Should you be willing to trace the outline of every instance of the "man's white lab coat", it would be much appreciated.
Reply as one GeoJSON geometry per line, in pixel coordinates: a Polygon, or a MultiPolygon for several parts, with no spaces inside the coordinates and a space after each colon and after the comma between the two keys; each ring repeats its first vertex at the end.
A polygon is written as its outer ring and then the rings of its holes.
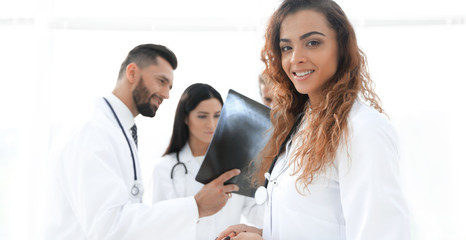
{"type": "MultiPolygon", "coordinates": [[[[197,205],[193,197],[160,202],[151,206],[140,203],[142,199],[133,197],[130,192],[134,184],[133,164],[129,147],[123,133],[110,109],[103,99],[99,99],[96,104],[96,110],[90,119],[75,131],[64,144],[60,151],[55,154],[53,169],[53,179],[50,196],[50,208],[48,213],[45,239],[120,239],[194,239],[195,228],[198,217],[197,205]]],[[[139,166],[137,149],[131,136],[130,129],[134,123],[134,119],[129,109],[113,94],[107,97],[118,116],[129,139],[135,158],[137,174],[140,181],[141,173],[139,166]]]]}

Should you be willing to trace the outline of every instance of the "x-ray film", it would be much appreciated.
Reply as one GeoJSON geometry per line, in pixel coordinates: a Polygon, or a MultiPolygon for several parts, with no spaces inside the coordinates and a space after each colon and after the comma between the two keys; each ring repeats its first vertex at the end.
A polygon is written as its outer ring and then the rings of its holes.
{"type": "Polygon", "coordinates": [[[271,135],[270,110],[268,107],[249,98],[235,91],[230,89],[223,107],[221,113],[214,135],[208,149],[204,160],[196,177],[196,181],[206,184],[219,176],[226,171],[237,168],[241,170],[241,174],[227,181],[226,184],[233,183],[238,185],[241,189],[236,193],[254,198],[255,188],[251,183],[251,176],[259,160],[258,155],[268,141],[271,135]]]}

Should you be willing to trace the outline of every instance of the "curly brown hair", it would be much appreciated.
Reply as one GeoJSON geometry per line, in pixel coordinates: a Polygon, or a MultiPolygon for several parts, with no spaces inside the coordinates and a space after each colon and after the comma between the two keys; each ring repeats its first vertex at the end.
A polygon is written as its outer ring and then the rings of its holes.
{"type": "Polygon", "coordinates": [[[279,147],[286,137],[299,113],[304,112],[308,124],[304,130],[296,134],[303,139],[302,145],[295,151],[293,156],[294,174],[299,174],[296,184],[301,183],[305,189],[312,182],[316,173],[327,169],[335,159],[337,150],[343,139],[348,134],[347,119],[354,102],[360,96],[381,113],[382,111],[380,100],[373,90],[373,84],[366,67],[366,56],[358,47],[354,30],[343,10],[333,0],[285,0],[270,18],[265,35],[265,44],[261,53],[261,59],[265,64],[264,74],[268,76],[274,92],[275,107],[271,110],[271,119],[274,129],[270,140],[258,157],[262,160],[255,174],[255,184],[264,183],[264,174],[269,168],[274,158],[279,152],[279,147]],[[329,27],[335,31],[338,44],[338,66],[334,75],[321,88],[324,99],[317,105],[312,104],[312,113],[306,105],[308,101],[308,95],[299,93],[294,86],[282,68],[281,55],[279,44],[281,24],[286,16],[300,11],[310,9],[321,13],[326,17],[329,27]]]}

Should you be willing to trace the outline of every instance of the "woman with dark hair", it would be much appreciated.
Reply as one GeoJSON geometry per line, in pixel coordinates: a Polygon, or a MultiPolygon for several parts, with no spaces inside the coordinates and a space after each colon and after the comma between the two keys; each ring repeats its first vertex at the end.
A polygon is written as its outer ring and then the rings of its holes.
{"type": "MultiPolygon", "coordinates": [[[[204,186],[200,183],[195,180],[195,179],[214,133],[223,105],[223,101],[220,94],[212,87],[206,84],[197,83],[190,86],[185,90],[181,97],[176,110],[172,136],[168,147],[162,158],[154,168],[153,175],[153,203],[169,199],[193,196],[204,186]]],[[[261,226],[263,215],[263,207],[256,205],[254,199],[235,194],[229,193],[230,198],[223,209],[213,215],[199,219],[197,226],[196,239],[214,239],[217,234],[228,226],[239,223],[242,215],[248,223],[257,226],[261,226]]]]}
{"type": "Polygon", "coordinates": [[[272,137],[261,153],[262,161],[256,176],[256,183],[264,184],[256,194],[256,200],[266,202],[263,230],[244,225],[231,226],[218,236],[220,240],[227,236],[233,239],[306,239],[347,240],[403,240],[411,238],[407,208],[400,184],[398,165],[399,159],[399,145],[396,132],[384,114],[378,97],[372,87],[373,83],[367,71],[365,56],[358,46],[354,30],[342,9],[333,0],[285,0],[271,17],[265,36],[265,45],[262,51],[262,59],[266,67],[264,72],[269,78],[274,90],[274,107],[271,112],[273,131],[272,137]]]}

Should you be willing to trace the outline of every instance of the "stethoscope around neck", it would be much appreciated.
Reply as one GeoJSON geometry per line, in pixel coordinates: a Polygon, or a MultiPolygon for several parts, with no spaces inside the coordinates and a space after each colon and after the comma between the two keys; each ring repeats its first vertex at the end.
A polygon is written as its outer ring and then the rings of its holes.
{"type": "Polygon", "coordinates": [[[113,108],[107,99],[105,97],[103,98],[109,107],[113,114],[119,126],[122,131],[125,138],[128,144],[128,145],[131,155],[133,165],[134,183],[132,188],[131,189],[131,195],[136,198],[138,198],[142,196],[144,191],[142,183],[139,182],[138,179],[137,175],[135,159],[133,151],[130,142],[122,125],[120,121],[113,108]]]}
{"type": "Polygon", "coordinates": [[[176,169],[182,167],[184,174],[183,176],[185,176],[185,180],[186,182],[186,177],[188,174],[188,170],[186,165],[184,162],[180,161],[179,155],[179,151],[176,151],[176,158],[177,162],[173,165],[171,170],[170,172],[170,176],[172,183],[173,188],[175,196],[178,197],[186,197],[186,185],[187,183],[179,185],[179,180],[183,179],[177,174],[178,177],[175,178],[176,169]]]}
{"type": "Polygon", "coordinates": [[[274,158],[270,167],[268,171],[264,174],[265,180],[264,186],[261,186],[256,190],[255,195],[255,200],[258,205],[262,205],[263,204],[267,201],[268,197],[267,188],[269,182],[275,182],[273,181],[275,180],[271,179],[271,174],[277,161],[279,156],[287,143],[296,130],[297,127],[301,121],[304,115],[304,113],[300,113],[297,118],[292,128],[285,139],[280,146],[279,150],[277,154],[274,158]]]}
{"type": "Polygon", "coordinates": [[[188,171],[185,163],[180,161],[179,156],[179,151],[176,152],[176,157],[177,163],[175,163],[171,170],[171,172],[170,176],[173,181],[174,177],[174,172],[177,166],[181,166],[183,167],[185,171],[185,175],[189,174],[188,173],[188,171]]]}

